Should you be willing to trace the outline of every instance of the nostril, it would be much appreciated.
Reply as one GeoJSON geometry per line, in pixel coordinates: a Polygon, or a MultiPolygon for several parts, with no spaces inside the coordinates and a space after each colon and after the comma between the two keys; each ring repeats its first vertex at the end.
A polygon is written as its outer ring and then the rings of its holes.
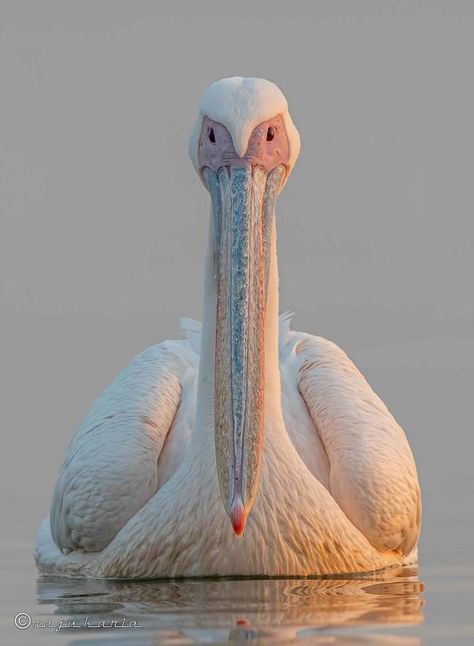
{"type": "Polygon", "coordinates": [[[216,143],[215,133],[213,128],[210,128],[208,133],[209,141],[212,143],[216,143]]]}

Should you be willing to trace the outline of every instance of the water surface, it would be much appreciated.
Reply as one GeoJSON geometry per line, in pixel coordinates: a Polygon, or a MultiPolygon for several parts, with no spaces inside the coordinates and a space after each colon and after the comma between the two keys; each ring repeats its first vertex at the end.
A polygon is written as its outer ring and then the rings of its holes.
{"type": "MultiPolygon", "coordinates": [[[[474,595],[474,567],[469,564],[467,535],[471,527],[470,518],[465,514],[465,531],[461,534],[452,521],[460,516],[459,509],[467,509],[471,499],[471,479],[456,481],[457,507],[447,502],[454,499],[452,485],[445,485],[447,499],[439,496],[435,500],[439,514],[429,514],[421,547],[421,566],[396,568],[370,574],[323,579],[214,579],[131,581],[106,581],[63,579],[38,576],[31,556],[34,516],[41,516],[42,495],[17,496],[16,505],[10,505],[4,494],[0,497],[3,508],[18,512],[9,514],[0,541],[3,601],[0,618],[0,641],[6,644],[27,644],[31,643],[85,645],[101,642],[108,644],[165,644],[224,643],[230,641],[256,640],[260,643],[293,643],[330,644],[334,646],[385,644],[408,646],[424,644],[469,646],[474,643],[472,612],[474,595]],[[27,613],[33,625],[23,630],[14,627],[14,618],[19,613],[27,613]],[[453,549],[443,552],[442,548],[452,535],[458,537],[453,549]],[[102,621],[106,627],[96,627],[102,621]]],[[[426,505],[430,513],[431,501],[427,491],[426,505]]]]}

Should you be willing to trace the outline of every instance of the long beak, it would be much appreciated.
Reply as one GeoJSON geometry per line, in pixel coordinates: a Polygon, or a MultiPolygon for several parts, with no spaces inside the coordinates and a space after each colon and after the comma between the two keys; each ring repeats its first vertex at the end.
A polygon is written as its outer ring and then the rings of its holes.
{"type": "Polygon", "coordinates": [[[270,235],[275,200],[285,169],[279,166],[267,176],[263,168],[250,166],[221,168],[217,175],[207,168],[205,176],[212,198],[215,229],[215,260],[217,287],[215,362],[214,415],[217,471],[222,497],[236,536],[243,534],[248,514],[253,504],[258,488],[263,441],[264,405],[264,341],[266,290],[270,248],[270,235]]]}

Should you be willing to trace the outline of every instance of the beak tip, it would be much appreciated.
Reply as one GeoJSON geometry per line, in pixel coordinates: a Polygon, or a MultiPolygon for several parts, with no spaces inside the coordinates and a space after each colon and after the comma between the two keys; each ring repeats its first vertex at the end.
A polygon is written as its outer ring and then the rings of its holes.
{"type": "Polygon", "coordinates": [[[247,517],[246,511],[241,499],[233,500],[230,510],[229,514],[233,530],[236,536],[242,536],[245,528],[247,517]]]}

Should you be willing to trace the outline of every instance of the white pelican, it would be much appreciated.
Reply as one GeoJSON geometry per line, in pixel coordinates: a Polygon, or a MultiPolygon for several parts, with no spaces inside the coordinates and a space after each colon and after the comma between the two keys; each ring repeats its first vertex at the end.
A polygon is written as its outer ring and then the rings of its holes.
{"type": "Polygon", "coordinates": [[[185,340],[164,341],[143,351],[116,378],[94,404],[70,444],[53,493],[50,514],[39,528],[35,556],[40,571],[47,574],[115,578],[137,578],[222,575],[318,575],[369,571],[416,561],[420,521],[420,493],[414,460],[404,432],[341,348],[323,338],[290,330],[289,316],[279,317],[277,253],[274,208],[278,196],[299,154],[300,142],[284,96],[274,84],[262,79],[236,77],[217,81],[205,93],[189,143],[189,155],[212,199],[208,247],[204,275],[203,324],[184,319],[185,340]]]}

